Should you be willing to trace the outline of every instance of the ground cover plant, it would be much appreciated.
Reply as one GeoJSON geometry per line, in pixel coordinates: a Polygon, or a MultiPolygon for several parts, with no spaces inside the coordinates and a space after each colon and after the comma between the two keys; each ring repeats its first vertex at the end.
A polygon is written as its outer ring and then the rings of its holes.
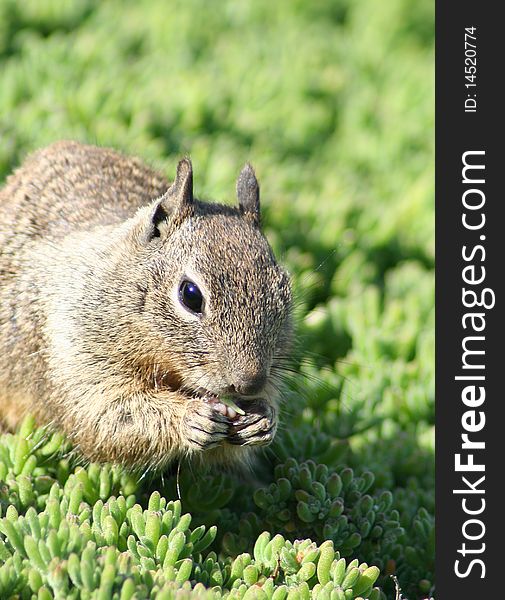
{"type": "Polygon", "coordinates": [[[279,257],[291,272],[296,293],[298,342],[286,387],[282,429],[273,445],[260,456],[254,473],[197,473],[181,467],[178,493],[175,475],[127,474],[117,467],[78,464],[60,435],[40,430],[28,416],[19,431],[0,436],[0,598],[259,598],[269,600],[395,598],[394,573],[406,599],[434,596],[434,482],[433,449],[434,398],[433,221],[433,8],[431,2],[408,0],[344,0],[225,2],[142,0],[75,0],[0,0],[0,182],[32,150],[62,137],[108,145],[140,156],[173,177],[177,158],[189,152],[195,165],[195,190],[200,196],[231,202],[235,177],[244,161],[252,161],[261,181],[265,231],[279,257]]]}

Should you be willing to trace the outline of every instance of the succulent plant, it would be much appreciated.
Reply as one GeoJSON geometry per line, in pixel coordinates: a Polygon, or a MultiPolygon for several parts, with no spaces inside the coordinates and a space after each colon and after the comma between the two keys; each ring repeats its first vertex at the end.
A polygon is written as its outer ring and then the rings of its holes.
{"type": "Polygon", "coordinates": [[[398,512],[392,508],[393,498],[391,492],[385,491],[379,493],[367,494],[374,481],[374,475],[367,470],[357,477],[350,468],[329,469],[326,465],[307,461],[300,464],[292,458],[285,463],[276,466],[275,471],[276,480],[266,488],[259,488],[254,495],[254,500],[272,531],[284,532],[288,535],[302,535],[319,541],[332,540],[342,556],[368,556],[381,565],[387,560],[388,552],[403,533],[398,512]]]}

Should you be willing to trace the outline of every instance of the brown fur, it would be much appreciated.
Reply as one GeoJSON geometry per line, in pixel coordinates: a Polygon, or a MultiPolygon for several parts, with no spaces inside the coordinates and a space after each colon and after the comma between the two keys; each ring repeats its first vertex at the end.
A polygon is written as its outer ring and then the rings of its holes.
{"type": "Polygon", "coordinates": [[[286,353],[291,333],[291,295],[288,277],[278,265],[259,227],[259,196],[253,169],[245,167],[237,183],[239,206],[230,207],[193,200],[191,164],[186,159],[179,164],[177,179],[171,187],[163,176],[133,159],[110,150],[71,142],[59,142],[30,156],[0,190],[0,417],[12,428],[30,410],[40,423],[63,429],[87,459],[119,462],[135,467],[161,468],[174,459],[190,456],[211,462],[231,462],[246,459],[250,447],[271,442],[277,424],[277,385],[272,374],[286,353]],[[187,276],[201,287],[206,301],[203,317],[188,313],[180,304],[176,293],[182,276],[187,276]],[[231,420],[217,413],[201,396],[200,387],[218,396],[233,390],[246,415],[231,420]],[[261,389],[254,390],[254,381],[262,381],[261,389]],[[238,394],[242,388],[256,393],[238,394]]]}

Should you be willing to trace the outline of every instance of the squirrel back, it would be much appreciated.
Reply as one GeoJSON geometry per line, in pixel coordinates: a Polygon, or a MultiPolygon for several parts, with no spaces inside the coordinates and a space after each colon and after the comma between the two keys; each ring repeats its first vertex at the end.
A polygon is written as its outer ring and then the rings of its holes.
{"type": "Polygon", "coordinates": [[[132,216],[137,209],[165,193],[169,186],[168,182],[162,175],[147,167],[138,159],[124,156],[112,150],[70,141],[60,141],[31,155],[19,169],[7,179],[6,187],[1,191],[0,216],[2,225],[0,236],[9,234],[6,224],[13,224],[12,233],[20,234],[25,227],[25,233],[31,236],[58,238],[66,235],[72,230],[82,230],[85,226],[116,224],[132,216]]]}
{"type": "Polygon", "coordinates": [[[30,410],[39,421],[64,430],[87,459],[121,462],[134,467],[162,467],[174,459],[188,456],[208,462],[234,462],[248,458],[250,448],[271,442],[278,420],[278,382],[291,340],[291,294],[288,276],[278,264],[260,229],[259,187],[251,166],[245,166],[237,181],[238,207],[201,202],[193,198],[192,167],[188,158],[179,163],[175,180],[170,187],[166,179],[137,160],[107,149],[61,141],[31,156],[7,181],[0,193],[0,417],[12,427],[30,410]]]}

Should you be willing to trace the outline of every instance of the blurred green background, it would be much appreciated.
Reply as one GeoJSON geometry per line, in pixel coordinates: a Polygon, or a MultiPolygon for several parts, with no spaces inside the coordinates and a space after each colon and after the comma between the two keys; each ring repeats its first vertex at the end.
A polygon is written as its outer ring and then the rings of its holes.
{"type": "MultiPolygon", "coordinates": [[[[254,165],[261,183],[265,231],[279,257],[292,273],[297,296],[298,347],[295,353],[295,370],[285,410],[285,430],[305,431],[307,436],[342,439],[347,461],[358,470],[365,465],[376,474],[376,487],[393,491],[407,532],[403,545],[417,546],[409,527],[418,508],[427,508],[432,526],[433,500],[434,346],[434,261],[433,190],[434,134],[433,3],[427,0],[341,0],[173,1],[155,0],[119,1],[0,0],[0,182],[31,151],[58,139],[75,139],[113,147],[141,157],[173,178],[177,159],[188,152],[193,160],[197,196],[233,203],[235,178],[246,159],[254,165]]],[[[431,587],[433,551],[431,546],[403,576],[414,597],[431,587]]]]}

